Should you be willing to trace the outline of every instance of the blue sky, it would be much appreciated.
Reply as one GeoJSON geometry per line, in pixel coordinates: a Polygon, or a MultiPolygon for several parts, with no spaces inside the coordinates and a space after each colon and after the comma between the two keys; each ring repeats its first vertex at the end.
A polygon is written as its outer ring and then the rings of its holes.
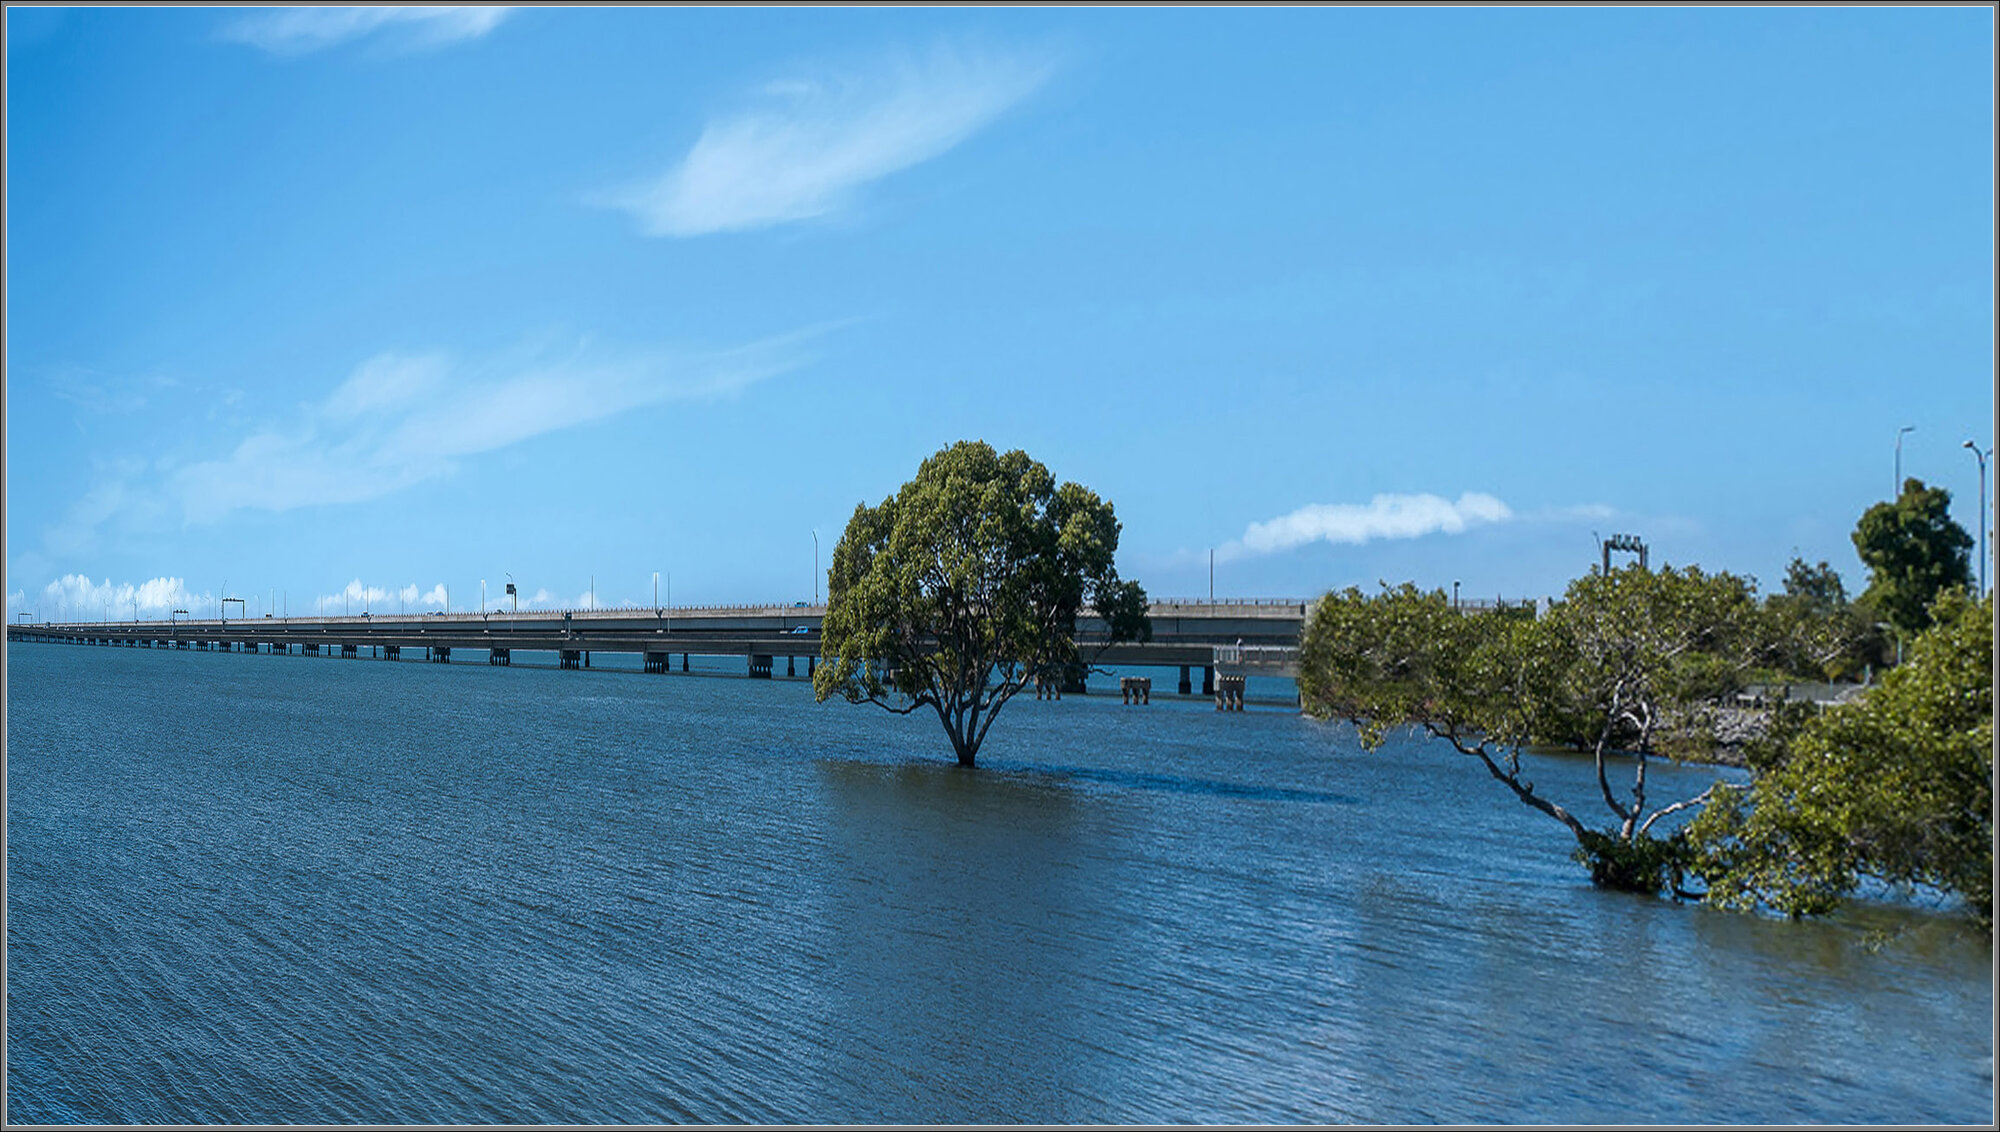
{"type": "Polygon", "coordinates": [[[677,603],[807,600],[854,505],[890,495],[929,453],[964,437],[1020,449],[1112,500],[1124,525],[1119,565],[1157,596],[1206,595],[1212,549],[1219,596],[1291,596],[1402,579],[1510,597],[1556,593],[1595,559],[1593,533],[1638,532],[1660,560],[1779,579],[1795,551],[1866,582],[1847,537],[1861,510],[1890,494],[1899,425],[1904,472],[1950,488],[1961,523],[1975,528],[1979,475],[1964,440],[1993,441],[1993,14],[1985,9],[582,10],[35,10],[7,10],[7,614],[132,617],[230,593],[297,611],[344,592],[376,605],[495,601],[508,572],[541,605],[648,602],[659,571],[677,603]]]}

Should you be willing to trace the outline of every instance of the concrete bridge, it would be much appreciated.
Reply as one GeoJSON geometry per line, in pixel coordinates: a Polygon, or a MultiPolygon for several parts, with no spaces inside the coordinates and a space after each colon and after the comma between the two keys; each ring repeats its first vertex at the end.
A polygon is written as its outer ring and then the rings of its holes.
{"type": "MultiPolygon", "coordinates": [[[[555,652],[563,668],[589,668],[592,653],[640,654],[647,672],[688,671],[691,656],[744,657],[748,677],[772,678],[777,658],[784,658],[787,676],[811,675],[816,667],[824,605],[787,605],[465,613],[383,614],[319,617],[20,624],[7,626],[8,641],[56,641],[114,646],[275,653],[392,659],[468,660],[507,665],[516,651],[555,652]]],[[[1298,641],[1310,603],[1286,598],[1212,601],[1162,601],[1151,604],[1152,640],[1111,645],[1098,659],[1099,665],[1179,667],[1179,693],[1193,695],[1198,672],[1202,696],[1215,695],[1218,674],[1234,687],[1247,675],[1295,676],[1298,641]]],[[[1088,615],[1078,621],[1079,642],[1088,656],[1107,634],[1102,620],[1088,615]]],[[[1083,691],[1080,678],[1068,690],[1083,691]]]]}

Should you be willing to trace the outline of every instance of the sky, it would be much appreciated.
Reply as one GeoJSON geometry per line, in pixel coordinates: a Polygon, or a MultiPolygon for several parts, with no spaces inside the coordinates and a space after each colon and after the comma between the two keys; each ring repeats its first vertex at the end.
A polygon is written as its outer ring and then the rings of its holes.
{"type": "Polygon", "coordinates": [[[1111,501],[1122,524],[1118,568],[1156,597],[1296,597],[1404,581],[1508,599],[1556,594],[1597,560],[1597,538],[1636,533],[1660,562],[1750,574],[1775,589],[1793,555],[1833,563],[1854,593],[1867,582],[1848,533],[1903,473],[1949,489],[1958,522],[1977,530],[1981,476],[1965,441],[1991,446],[1994,416],[1994,15],[1989,8],[1665,9],[14,9],[6,10],[6,587],[8,619],[163,617],[241,596],[247,613],[479,607],[514,579],[526,609],[654,603],[685,605],[813,600],[848,517],[894,493],[931,453],[965,438],[1020,450],[1111,501]]]}

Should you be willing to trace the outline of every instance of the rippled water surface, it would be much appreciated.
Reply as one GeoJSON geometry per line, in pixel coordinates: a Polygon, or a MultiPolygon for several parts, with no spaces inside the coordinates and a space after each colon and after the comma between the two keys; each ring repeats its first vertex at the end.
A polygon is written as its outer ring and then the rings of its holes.
{"type": "MultiPolygon", "coordinates": [[[[1993,1118],[1991,945],[1948,916],[1877,907],[1828,923],[1793,924],[1596,891],[1568,858],[1569,836],[1447,749],[1411,740],[1365,754],[1344,730],[1273,709],[1225,715],[1189,701],[1128,708],[1103,695],[1009,705],[973,772],[958,771],[935,721],[813,700],[804,682],[25,645],[8,648],[8,1118],[16,1122],[1682,1122],[1989,1122],[1993,1118]]],[[[1534,771],[1541,792],[1588,806],[1587,763],[1548,757],[1534,771]]],[[[1654,776],[1661,797],[1697,792],[1713,774],[1692,768],[1654,776]]]]}

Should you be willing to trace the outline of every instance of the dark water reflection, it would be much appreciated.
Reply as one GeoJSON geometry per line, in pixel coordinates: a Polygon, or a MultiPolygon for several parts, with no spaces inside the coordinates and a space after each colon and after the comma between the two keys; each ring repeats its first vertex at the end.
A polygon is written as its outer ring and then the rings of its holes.
{"type": "MultiPolygon", "coordinates": [[[[1448,750],[1410,740],[1364,754],[1343,731],[1278,711],[1218,714],[1197,703],[1128,708],[1098,697],[1010,706],[974,773],[950,766],[934,723],[811,701],[799,683],[27,646],[9,657],[9,1117],[22,1122],[1293,1121],[1450,1122],[1985,1122],[1991,1119],[1991,944],[1946,916],[1881,905],[1826,923],[1792,924],[1595,891],[1567,858],[1567,837],[1448,750]]],[[[1540,789],[1580,808],[1593,804],[1586,762],[1539,759],[1540,789]]],[[[1672,767],[1655,776],[1661,798],[1698,792],[1712,772],[1672,767]]]]}

